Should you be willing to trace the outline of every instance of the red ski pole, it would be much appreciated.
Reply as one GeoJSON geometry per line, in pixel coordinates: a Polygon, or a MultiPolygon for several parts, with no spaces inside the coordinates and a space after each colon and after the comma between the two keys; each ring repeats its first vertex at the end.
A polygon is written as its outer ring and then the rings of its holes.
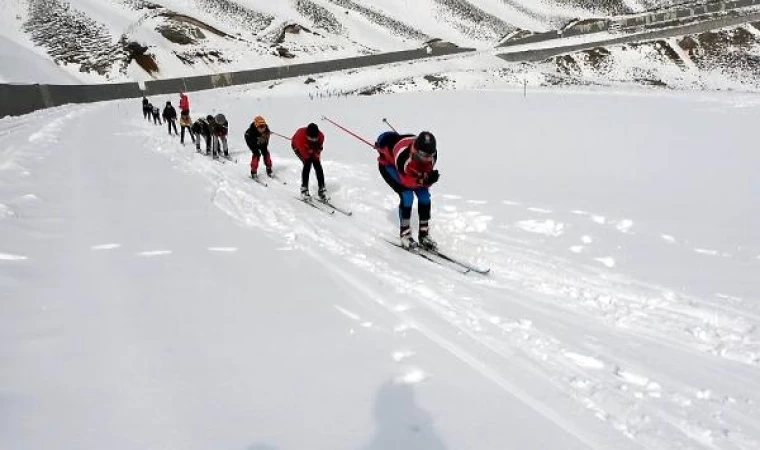
{"type": "Polygon", "coordinates": [[[271,131],[270,132],[270,133],[276,136],[280,137],[289,141],[291,140],[291,138],[287,136],[271,131]]]}
{"type": "Polygon", "coordinates": [[[373,144],[351,131],[337,123],[333,121],[325,116],[322,116],[322,120],[323,120],[327,121],[335,126],[340,129],[344,131],[348,134],[356,138],[374,149],[375,147],[373,144]]]}

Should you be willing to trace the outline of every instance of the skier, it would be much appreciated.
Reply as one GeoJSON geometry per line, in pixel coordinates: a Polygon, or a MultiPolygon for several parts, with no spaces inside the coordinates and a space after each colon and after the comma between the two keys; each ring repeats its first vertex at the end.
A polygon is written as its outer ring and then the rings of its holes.
{"type": "Polygon", "coordinates": [[[400,241],[403,247],[409,249],[417,245],[412,236],[410,222],[414,196],[418,197],[419,230],[418,234],[419,244],[422,248],[433,250],[437,249],[437,244],[431,237],[429,233],[429,222],[431,215],[431,200],[429,187],[438,181],[439,175],[438,171],[434,169],[437,159],[436,139],[431,132],[423,131],[419,135],[407,134],[401,135],[395,132],[385,132],[378,136],[375,147],[379,154],[378,158],[379,170],[384,180],[399,196],[400,241]]]}
{"type": "Polygon", "coordinates": [[[151,119],[152,108],[149,101],[146,97],[142,97],[142,108],[144,119],[150,121],[151,119]]]}
{"type": "Polygon", "coordinates": [[[181,143],[184,144],[185,129],[187,129],[189,135],[193,143],[195,143],[195,137],[193,132],[191,128],[193,123],[193,122],[189,114],[189,111],[183,110],[180,116],[180,127],[181,131],[180,135],[181,139],[181,143]]]}
{"type": "Polygon", "coordinates": [[[177,115],[176,109],[172,106],[170,101],[167,101],[164,109],[162,114],[163,120],[167,123],[169,135],[173,134],[172,133],[172,128],[174,129],[174,133],[178,135],[179,134],[176,123],[177,115]]]}
{"type": "Polygon", "coordinates": [[[202,117],[192,124],[191,131],[196,137],[195,142],[197,151],[201,152],[200,146],[202,136],[205,141],[205,152],[207,156],[211,150],[211,129],[209,124],[213,121],[213,116],[209,115],[204,118],[202,117]]]}
{"type": "Polygon", "coordinates": [[[160,114],[159,108],[150,104],[151,112],[153,119],[153,123],[156,124],[161,125],[162,123],[161,118],[159,112],[160,114]]]}
{"type": "Polygon", "coordinates": [[[181,114],[185,114],[189,115],[190,109],[189,98],[188,98],[186,93],[180,93],[180,97],[179,106],[181,114]]]}
{"type": "Polygon", "coordinates": [[[263,156],[266,168],[266,172],[269,177],[273,177],[272,163],[268,146],[270,136],[271,132],[265,120],[262,116],[256,116],[250,126],[245,133],[245,141],[252,153],[251,168],[251,177],[256,179],[260,156],[263,156]]]}
{"type": "Polygon", "coordinates": [[[308,186],[311,167],[314,166],[318,183],[318,196],[321,201],[328,201],[325,185],[324,176],[320,158],[324,143],[324,135],[315,123],[309,123],[308,126],[300,128],[296,131],[291,140],[291,146],[296,155],[303,164],[302,175],[301,194],[305,201],[311,199],[308,186]]]}
{"type": "Polygon", "coordinates": [[[228,131],[228,123],[225,116],[222,113],[218,114],[209,121],[210,128],[212,132],[212,149],[213,157],[216,158],[219,156],[222,150],[224,157],[229,158],[229,155],[227,139],[228,131]]]}

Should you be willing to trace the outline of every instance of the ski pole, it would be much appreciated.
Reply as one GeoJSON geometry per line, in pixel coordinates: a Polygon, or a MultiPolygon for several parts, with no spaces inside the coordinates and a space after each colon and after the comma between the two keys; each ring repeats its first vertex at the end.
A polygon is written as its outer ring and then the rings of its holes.
{"type": "Polygon", "coordinates": [[[398,131],[390,124],[386,118],[383,118],[382,121],[383,122],[393,131],[396,132],[398,131]]]}
{"type": "Polygon", "coordinates": [[[375,148],[375,146],[371,143],[370,142],[351,131],[337,123],[333,121],[325,116],[322,116],[322,120],[328,121],[330,123],[342,130],[373,148],[375,148]]]}
{"type": "Polygon", "coordinates": [[[291,140],[291,138],[287,136],[271,131],[270,132],[270,133],[276,136],[280,137],[289,141],[291,140]]]}

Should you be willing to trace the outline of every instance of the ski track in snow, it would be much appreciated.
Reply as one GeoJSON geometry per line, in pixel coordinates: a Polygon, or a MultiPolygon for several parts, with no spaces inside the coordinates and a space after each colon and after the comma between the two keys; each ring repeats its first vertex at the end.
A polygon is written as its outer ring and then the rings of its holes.
{"type": "Polygon", "coordinates": [[[5,261],[19,261],[29,259],[25,256],[20,255],[5,253],[0,253],[0,260],[5,261]]]}
{"type": "Polygon", "coordinates": [[[232,253],[238,251],[238,247],[208,247],[208,250],[212,252],[228,253],[232,253]]]}
{"type": "MultiPolygon", "coordinates": [[[[572,322],[566,315],[581,315],[597,333],[622,333],[689,358],[720,358],[756,366],[760,363],[760,348],[752,336],[754,327],[744,319],[722,310],[707,311],[709,304],[656,287],[608,276],[603,272],[576,268],[561,260],[535,251],[505,233],[481,235],[493,218],[477,211],[462,211],[450,202],[463,200],[461,196],[444,193],[439,226],[442,246],[476,263],[489,263],[493,270],[491,277],[464,277],[452,282],[452,272],[409,257],[404,263],[424,270],[430,276],[427,283],[394,268],[396,259],[407,257],[372,236],[391,228],[387,218],[396,201],[387,192],[353,188],[352,176],[368,171],[326,160],[325,169],[336,182],[330,186],[335,202],[346,205],[353,197],[366,199],[357,209],[362,212],[349,219],[309,212],[306,205],[290,200],[292,187],[271,183],[267,189],[249,182],[246,164],[218,164],[162,136],[149,126],[145,145],[173,160],[179,169],[201,173],[214,187],[209,200],[237,220],[283,241],[286,248],[324,259],[328,255],[350,261],[353,268],[337,274],[367,298],[400,320],[393,333],[419,332],[505,390],[593,448],[600,448],[589,435],[540,400],[545,393],[520,387],[501,374],[517,372],[542,380],[545,389],[583,408],[621,434],[651,447],[713,447],[716,442],[755,445],[736,430],[727,430],[709,414],[721,412],[727,403],[733,407],[727,414],[754,430],[755,406],[721,393],[700,400],[695,388],[684,385],[661,368],[649,366],[596,346],[591,357],[589,343],[553,335],[552,328],[536,327],[530,319],[505,315],[498,304],[476,300],[485,292],[503,292],[514,306],[559,323],[572,322]],[[381,285],[390,286],[407,301],[390,303],[379,291],[381,285]],[[454,343],[445,337],[456,334],[467,337],[473,343],[454,343]],[[489,357],[477,357],[474,348],[488,348],[489,357]]],[[[516,228],[553,237],[563,234],[566,225],[551,219],[518,221],[516,228]]],[[[573,209],[572,214],[590,217],[595,224],[609,225],[623,233],[631,232],[633,220],[608,221],[607,217],[573,209]]],[[[410,367],[395,378],[397,383],[420,383],[432,378],[422,367],[410,367]]],[[[277,163],[279,175],[288,180],[297,178],[301,164],[279,156],[277,163]]],[[[336,305],[338,312],[366,328],[372,324],[355,313],[336,305]]],[[[410,349],[393,353],[392,360],[400,362],[414,355],[410,349]]],[[[607,268],[616,266],[612,256],[595,259],[607,268]]],[[[596,239],[584,234],[581,241],[588,246],[596,239]]],[[[519,202],[504,200],[506,206],[520,206],[519,202]]],[[[479,201],[465,201],[467,205],[478,206],[479,201]]],[[[552,213],[534,208],[532,212],[552,213]]]]}
{"type": "Polygon", "coordinates": [[[114,243],[109,243],[105,244],[95,245],[90,248],[93,250],[109,250],[116,249],[122,246],[120,245],[122,244],[114,243]]]}
{"type": "MultiPolygon", "coordinates": [[[[495,217],[477,211],[478,201],[462,201],[472,209],[464,211],[450,202],[465,200],[460,196],[445,194],[439,227],[441,246],[477,264],[490,265],[493,273],[487,277],[462,276],[401,252],[376,238],[378,234],[392,237],[392,209],[396,198],[383,191],[360,187],[373,166],[359,167],[325,160],[334,202],[347,205],[351,199],[364,198],[352,218],[313,213],[303,204],[292,200],[294,185],[271,182],[265,189],[249,180],[246,162],[219,164],[164,135],[163,130],[138,119],[127,123],[144,142],[144,147],[171,159],[176,169],[200,174],[210,184],[209,201],[238,221],[282,242],[282,250],[302,252],[312,257],[350,261],[350,267],[335,273],[366,300],[397,319],[393,334],[418,333],[591,448],[605,448],[592,433],[569,418],[581,407],[592,418],[645,448],[757,448],[760,444],[747,436],[760,436],[757,406],[748,398],[729,394],[711,386],[694,386],[684,383],[668,365],[649,364],[642,358],[606,346],[605,339],[635,342],[640,347],[656,346],[678,358],[700,361],[719,360],[757,368],[760,364],[760,350],[755,331],[760,319],[727,304],[729,297],[720,293],[715,301],[688,296],[611,273],[614,257],[595,258],[603,267],[579,267],[557,256],[542,253],[519,240],[519,231],[559,238],[567,229],[560,218],[517,221],[517,230],[492,226],[495,217]],[[427,280],[397,266],[402,257],[404,266],[426,272],[427,280]],[[568,331],[582,322],[589,337],[568,331]]],[[[94,107],[79,107],[60,118],[54,119],[28,138],[43,157],[68,119],[87,113],[94,107]]],[[[417,353],[404,347],[390,356],[400,367],[394,382],[416,385],[436,378],[422,366],[401,367],[417,353]]],[[[631,219],[613,220],[581,210],[571,212],[590,220],[628,234],[635,223],[631,219]]],[[[277,170],[283,179],[296,180],[301,168],[297,160],[277,155],[277,170]]],[[[341,305],[334,308],[360,328],[373,329],[374,318],[365,318],[341,305]]],[[[0,170],[22,175],[30,171],[23,164],[23,156],[0,161],[0,170]]],[[[10,219],[24,213],[9,199],[1,199],[0,218],[10,219]]],[[[597,239],[584,233],[580,244],[569,249],[580,254],[597,239]]],[[[134,253],[142,257],[168,256],[172,250],[159,249],[134,253]]],[[[0,252],[1,261],[21,261],[26,256],[0,252]]],[[[666,243],[682,243],[672,236],[660,233],[652,235],[666,243]]],[[[91,250],[116,250],[118,243],[92,245],[91,250]]],[[[238,247],[205,247],[210,252],[234,252],[238,247]]],[[[727,378],[737,376],[721,366],[714,371],[727,378]]],[[[548,209],[524,208],[533,213],[552,214],[548,209]]],[[[503,199],[504,206],[522,206],[519,202],[503,199]]]]}
{"type": "Polygon", "coordinates": [[[163,256],[171,254],[173,252],[170,250],[153,250],[149,251],[145,251],[136,253],[136,255],[144,257],[148,257],[163,256]]]}

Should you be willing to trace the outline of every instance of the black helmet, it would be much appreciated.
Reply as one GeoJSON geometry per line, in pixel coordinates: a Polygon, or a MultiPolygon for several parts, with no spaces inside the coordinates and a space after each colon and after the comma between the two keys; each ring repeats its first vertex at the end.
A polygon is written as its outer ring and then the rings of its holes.
{"type": "Polygon", "coordinates": [[[227,122],[226,117],[222,114],[220,113],[215,116],[215,121],[221,125],[225,125],[227,122]]]}
{"type": "Polygon", "coordinates": [[[214,117],[211,115],[207,115],[206,118],[207,122],[208,120],[209,122],[214,120],[214,117]]]}
{"type": "Polygon", "coordinates": [[[166,103],[166,106],[170,106],[171,104],[170,100],[169,102],[168,100],[166,103]]]}
{"type": "Polygon", "coordinates": [[[306,128],[306,135],[307,137],[316,138],[319,136],[319,130],[318,126],[314,123],[309,123],[307,127],[306,128]]]}
{"type": "Polygon", "coordinates": [[[436,140],[433,134],[427,131],[422,131],[417,137],[414,142],[414,147],[418,152],[430,155],[437,153],[436,140]]]}

